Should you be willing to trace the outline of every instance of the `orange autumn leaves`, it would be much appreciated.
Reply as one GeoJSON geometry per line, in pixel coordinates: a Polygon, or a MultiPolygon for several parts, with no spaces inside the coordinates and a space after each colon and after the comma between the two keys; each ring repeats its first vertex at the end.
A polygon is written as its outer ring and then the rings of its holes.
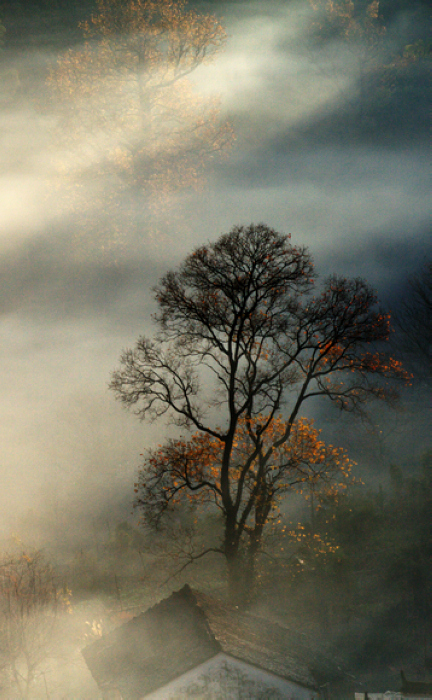
{"type": "Polygon", "coordinates": [[[380,5],[379,0],[372,0],[369,2],[361,3],[356,0],[309,0],[310,5],[316,13],[320,15],[320,19],[316,26],[320,29],[323,29],[324,24],[327,23],[334,27],[339,29],[340,34],[347,40],[354,41],[362,40],[371,45],[375,43],[385,32],[385,28],[382,23],[382,18],[380,15],[380,5]]]}
{"type": "Polygon", "coordinates": [[[72,48],[59,56],[48,80],[58,115],[58,134],[62,148],[58,166],[62,174],[65,200],[73,211],[84,214],[84,224],[89,225],[87,211],[95,208],[105,213],[113,225],[123,232],[134,225],[132,207],[125,207],[121,197],[144,195],[147,206],[155,214],[168,206],[170,198],[180,190],[202,187],[206,167],[215,155],[222,152],[233,142],[232,126],[220,116],[220,103],[218,97],[204,97],[191,83],[189,76],[198,66],[211,62],[225,44],[226,33],[221,23],[214,15],[188,10],[184,0],[97,0],[96,10],[91,19],[80,24],[86,41],[80,46],[72,48]]]}
{"type": "MultiPolygon", "coordinates": [[[[258,416],[250,422],[243,420],[239,422],[232,448],[228,478],[231,500],[239,505],[238,516],[240,522],[245,512],[249,513],[244,521],[245,529],[257,519],[257,510],[265,509],[267,521],[279,516],[279,499],[290,491],[308,496],[312,491],[321,495],[335,493],[347,486],[352,464],[344,449],[325,444],[312,420],[301,418],[292,425],[289,438],[283,441],[288,425],[281,417],[273,419],[266,428],[268,417],[258,416]],[[259,445],[255,440],[259,433],[259,445]]],[[[163,510],[188,502],[195,505],[214,504],[223,510],[221,479],[224,443],[206,434],[196,433],[188,440],[173,440],[149,453],[136,484],[137,502],[144,510],[144,517],[151,521],[157,520],[163,510]]]]}

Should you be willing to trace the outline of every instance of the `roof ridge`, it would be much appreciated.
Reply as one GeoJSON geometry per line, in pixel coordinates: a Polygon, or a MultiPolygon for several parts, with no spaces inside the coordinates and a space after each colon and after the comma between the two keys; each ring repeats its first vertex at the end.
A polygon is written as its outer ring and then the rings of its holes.
{"type": "Polygon", "coordinates": [[[326,645],[320,642],[320,645],[315,644],[307,634],[301,631],[275,621],[267,617],[247,611],[243,611],[233,604],[211,596],[195,588],[190,587],[186,585],[197,600],[198,606],[200,597],[209,602],[209,604],[214,603],[228,609],[241,616],[246,617],[252,621],[256,621],[263,622],[278,629],[281,633],[288,632],[297,637],[301,644],[303,644],[306,650],[314,654],[318,659],[328,663],[342,671],[340,665],[343,665],[342,660],[336,657],[333,651],[326,645]],[[325,646],[325,651],[322,651],[322,646],[325,646]]]}

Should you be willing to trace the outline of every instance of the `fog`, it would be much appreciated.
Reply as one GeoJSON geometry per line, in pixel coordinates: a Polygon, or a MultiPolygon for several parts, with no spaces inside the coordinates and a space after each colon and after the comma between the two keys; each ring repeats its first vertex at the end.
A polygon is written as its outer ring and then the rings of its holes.
{"type": "MultiPolygon", "coordinates": [[[[430,255],[428,132],[411,137],[395,133],[390,143],[381,143],[380,134],[336,138],[319,127],[331,114],[336,121],[356,97],[358,68],[350,46],[330,44],[314,50],[306,39],[311,12],[307,3],[226,3],[221,9],[230,36],[225,50],[210,66],[201,66],[192,76],[197,90],[220,95],[223,110],[235,126],[236,142],[228,156],[214,167],[202,192],[181,194],[176,201],[183,225],[165,223],[160,242],[152,240],[146,225],[145,198],[134,203],[141,216],[141,229],[128,234],[126,221],[124,239],[108,260],[88,240],[81,251],[71,209],[62,200],[62,184],[55,164],[59,154],[55,108],[35,105],[34,94],[47,95],[46,74],[55,54],[53,49],[9,47],[6,35],[2,74],[8,76],[10,95],[1,111],[1,182],[2,350],[3,388],[1,405],[3,502],[0,509],[3,530],[30,508],[39,512],[46,490],[56,490],[67,509],[79,507],[83,492],[92,512],[105,508],[114,494],[127,500],[140,452],[151,440],[148,428],[123,413],[106,389],[121,349],[132,344],[137,336],[150,328],[150,315],[155,309],[150,290],[162,272],[178,263],[195,246],[214,239],[237,223],[264,221],[282,232],[290,232],[294,243],[309,246],[321,277],[333,272],[365,277],[378,291],[381,298],[396,298],[398,286],[430,255]]],[[[79,160],[72,176],[77,179],[86,168],[79,160]]],[[[103,179],[94,186],[104,189],[103,179]]]]}
{"type": "MultiPolygon", "coordinates": [[[[149,213],[147,194],[129,190],[119,196],[125,223],[117,240],[112,238],[110,215],[99,203],[113,183],[103,173],[104,143],[87,130],[70,146],[70,133],[61,134],[61,119],[46,78],[58,55],[81,41],[76,22],[89,16],[90,6],[78,6],[50,15],[46,8],[34,23],[12,4],[2,12],[6,31],[1,57],[0,144],[0,309],[1,359],[0,440],[3,447],[0,472],[0,534],[4,538],[16,533],[39,545],[81,547],[94,538],[94,522],[130,520],[134,480],[144,449],[163,441],[167,426],[143,424],[117,404],[107,386],[123,348],[132,346],[139,334],[153,332],[151,314],[157,310],[150,290],[167,270],[176,266],[196,246],[212,241],[235,225],[263,222],[292,237],[292,244],[309,246],[320,278],[334,272],[351,277],[365,277],[376,289],[383,304],[397,309],[406,281],[432,254],[430,230],[430,136],[426,68],[419,64],[416,81],[401,107],[375,105],[373,93],[364,97],[367,115],[359,118],[359,61],[364,61],[368,46],[350,44],[334,36],[314,40],[311,30],[313,13],[308,2],[233,2],[197,3],[200,10],[220,14],[228,33],[226,48],[210,65],[202,65],[190,76],[197,94],[220,97],[222,118],[230,119],[236,139],[227,153],[208,164],[200,191],[176,191],[167,211],[149,213]],[[88,228],[70,193],[71,184],[84,187],[88,228]],[[59,163],[67,163],[68,184],[59,171],[59,163]],[[90,179],[89,170],[100,165],[102,174],[90,179]]],[[[383,62],[423,33],[426,11],[400,2],[400,10],[388,12],[387,31],[379,52],[383,62]]],[[[357,444],[326,414],[327,430],[351,445],[361,473],[377,475],[370,485],[387,480],[387,474],[377,474],[375,448],[364,449],[365,432],[357,444]]],[[[412,446],[404,436],[402,462],[431,447],[426,425],[412,446]]]]}
{"type": "MultiPolygon", "coordinates": [[[[377,132],[337,138],[321,126],[331,116],[336,122],[356,97],[358,70],[351,48],[331,42],[313,50],[306,36],[311,13],[308,3],[225,3],[221,9],[230,36],[225,50],[210,66],[201,66],[192,76],[197,90],[220,95],[222,108],[234,125],[237,140],[226,158],[214,166],[202,192],[177,195],[172,227],[168,221],[156,242],[147,228],[144,197],[133,204],[140,213],[141,229],[128,233],[126,220],[123,242],[106,259],[100,249],[89,240],[80,247],[72,210],[64,203],[56,159],[60,157],[55,109],[34,102],[35,94],[47,95],[46,75],[55,55],[53,47],[27,49],[7,39],[1,63],[9,91],[1,111],[1,244],[2,289],[1,346],[3,379],[1,428],[3,447],[1,520],[5,532],[29,509],[40,512],[46,491],[54,490],[67,510],[83,507],[82,496],[93,512],[106,508],[115,494],[127,502],[139,455],[155,434],[119,409],[106,387],[122,348],[150,329],[150,315],[155,309],[150,290],[162,273],[176,264],[195,246],[214,239],[237,223],[264,221],[282,232],[290,232],[294,243],[309,246],[321,277],[333,272],[364,277],[378,290],[381,299],[397,300],[397,289],[430,253],[428,131],[413,136],[395,132],[389,144],[377,132]]],[[[400,23],[409,19],[395,15],[388,30],[388,46],[400,23]]],[[[86,170],[80,161],[74,167],[74,179],[86,170]]],[[[103,179],[93,186],[104,190],[103,179]]]]}

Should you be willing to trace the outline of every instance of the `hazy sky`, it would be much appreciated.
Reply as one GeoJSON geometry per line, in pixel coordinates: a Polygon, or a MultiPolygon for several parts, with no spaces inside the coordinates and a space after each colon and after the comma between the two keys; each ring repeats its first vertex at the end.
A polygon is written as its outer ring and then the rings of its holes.
{"type": "MultiPolygon", "coordinates": [[[[221,97],[223,110],[233,123],[237,140],[227,159],[215,165],[202,192],[183,194],[172,217],[162,224],[157,239],[149,233],[145,201],[137,197],[133,203],[143,222],[137,233],[124,232],[123,244],[110,255],[103,254],[105,219],[100,215],[100,240],[89,242],[79,237],[73,211],[64,200],[61,180],[55,165],[62,151],[55,138],[55,110],[36,108],[34,96],[45,91],[46,65],[54,53],[34,45],[27,50],[7,50],[1,66],[7,95],[0,104],[0,191],[1,357],[2,391],[0,403],[1,445],[0,530],[17,529],[27,512],[48,513],[55,523],[71,523],[79,535],[84,514],[94,518],[104,510],[114,518],[118,502],[126,516],[140,454],[147,446],[163,439],[163,429],[144,425],[122,410],[106,387],[123,347],[130,346],[141,332],[151,332],[152,286],[166,269],[176,265],[194,246],[213,240],[236,224],[262,221],[283,232],[291,232],[293,243],[309,245],[321,277],[333,272],[365,277],[377,288],[381,297],[395,302],[401,283],[431,255],[429,134],[388,139],[336,137],[319,129],[323,121],[334,119],[357,97],[358,66],[356,56],[342,45],[331,44],[316,50],[308,49],[304,39],[309,18],[306,3],[266,2],[224,3],[223,14],[229,37],[226,49],[212,65],[201,67],[193,77],[196,90],[221,97]]],[[[95,185],[95,195],[104,188],[103,177],[95,185]]]]}

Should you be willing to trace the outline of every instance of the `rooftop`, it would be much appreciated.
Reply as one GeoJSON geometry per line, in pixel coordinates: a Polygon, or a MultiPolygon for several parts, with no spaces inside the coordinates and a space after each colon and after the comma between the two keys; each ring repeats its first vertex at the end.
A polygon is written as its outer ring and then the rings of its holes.
{"type": "Polygon", "coordinates": [[[186,585],[180,590],[87,647],[82,652],[89,668],[100,688],[105,691],[117,689],[125,699],[136,700],[159,688],[221,652],[308,688],[316,689],[322,683],[335,676],[336,669],[330,669],[328,660],[322,657],[317,650],[312,651],[301,635],[273,622],[241,611],[236,607],[216,600],[186,585]]]}

